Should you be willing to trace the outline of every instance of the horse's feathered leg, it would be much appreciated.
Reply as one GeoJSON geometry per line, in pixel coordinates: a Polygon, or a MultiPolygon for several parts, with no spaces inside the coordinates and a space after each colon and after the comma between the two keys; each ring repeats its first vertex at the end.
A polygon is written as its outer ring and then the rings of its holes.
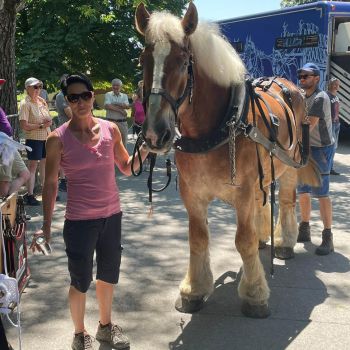
{"type": "Polygon", "coordinates": [[[189,235],[190,257],[188,269],[185,277],[180,285],[180,296],[176,303],[176,309],[182,312],[193,312],[197,311],[202,307],[204,300],[213,290],[213,275],[210,267],[209,244],[209,233],[207,217],[207,211],[210,200],[207,198],[199,197],[191,188],[191,192],[182,181],[180,176],[180,189],[182,198],[187,210],[189,218],[189,235]]]}
{"type": "Polygon", "coordinates": [[[254,187],[238,190],[236,201],[240,204],[236,206],[237,218],[237,223],[236,246],[240,254],[243,261],[243,272],[238,289],[239,295],[243,300],[242,311],[246,316],[258,318],[266,318],[270,313],[268,306],[268,300],[270,292],[265,276],[264,268],[261,263],[258,251],[258,237],[256,233],[254,221],[254,211],[250,209],[254,206],[255,198],[254,187]]]}
{"type": "Polygon", "coordinates": [[[296,197],[297,175],[297,170],[289,166],[279,179],[279,214],[275,230],[275,257],[282,259],[294,258],[294,253],[293,248],[296,243],[298,231],[296,215],[296,197]]]}

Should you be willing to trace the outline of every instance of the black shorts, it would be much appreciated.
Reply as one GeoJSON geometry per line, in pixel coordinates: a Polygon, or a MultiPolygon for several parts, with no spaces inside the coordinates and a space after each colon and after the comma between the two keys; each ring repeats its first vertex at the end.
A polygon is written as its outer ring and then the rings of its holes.
{"type": "Polygon", "coordinates": [[[27,156],[28,160],[38,160],[45,159],[46,157],[45,141],[39,140],[35,140],[27,139],[25,143],[28,146],[32,148],[32,151],[28,151],[27,149],[27,156]]]}
{"type": "Polygon", "coordinates": [[[106,218],[87,220],[70,220],[66,219],[64,224],[63,235],[66,247],[66,252],[68,259],[68,268],[71,279],[71,285],[81,292],[86,293],[92,280],[93,260],[94,251],[96,250],[96,256],[97,268],[96,279],[112,284],[116,284],[119,279],[122,246],[121,245],[121,220],[122,214],[121,212],[106,218]]]}

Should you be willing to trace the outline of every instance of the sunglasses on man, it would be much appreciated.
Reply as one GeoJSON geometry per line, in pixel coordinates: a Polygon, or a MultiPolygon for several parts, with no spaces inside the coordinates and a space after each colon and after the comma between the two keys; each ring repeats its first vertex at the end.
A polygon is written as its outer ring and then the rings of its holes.
{"type": "Polygon", "coordinates": [[[36,85],[32,86],[34,89],[42,89],[43,86],[41,85],[36,85]]]}
{"type": "Polygon", "coordinates": [[[303,80],[301,79],[305,80],[309,78],[308,77],[314,76],[316,75],[310,74],[304,74],[302,75],[298,75],[298,80],[303,80]]]}
{"type": "Polygon", "coordinates": [[[71,103],[76,103],[81,99],[84,101],[88,101],[92,98],[93,94],[91,91],[86,91],[79,94],[69,94],[66,96],[68,101],[71,103]]]}

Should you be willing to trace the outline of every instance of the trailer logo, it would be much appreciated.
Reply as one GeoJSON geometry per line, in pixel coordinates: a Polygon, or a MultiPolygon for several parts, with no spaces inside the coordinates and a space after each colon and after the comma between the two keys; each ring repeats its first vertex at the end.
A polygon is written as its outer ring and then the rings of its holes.
{"type": "Polygon", "coordinates": [[[275,42],[275,48],[278,49],[299,48],[313,47],[317,47],[319,44],[319,38],[318,34],[313,34],[315,35],[299,35],[283,37],[277,38],[275,42]]]}

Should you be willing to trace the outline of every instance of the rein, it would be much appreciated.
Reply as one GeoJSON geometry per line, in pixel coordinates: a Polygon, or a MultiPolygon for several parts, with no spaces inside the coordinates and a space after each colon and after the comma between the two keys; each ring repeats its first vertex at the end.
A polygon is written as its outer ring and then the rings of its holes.
{"type": "MultiPolygon", "coordinates": [[[[166,160],[166,172],[167,180],[164,186],[157,188],[153,188],[153,173],[156,162],[157,153],[149,152],[150,163],[150,167],[148,179],[147,184],[149,195],[149,202],[151,206],[150,209],[150,216],[153,212],[152,199],[152,192],[161,192],[165,190],[169,185],[171,181],[171,161],[168,157],[166,160]]],[[[143,171],[143,163],[141,155],[140,148],[143,142],[144,142],[144,138],[141,132],[140,132],[134,146],[131,163],[131,171],[133,175],[137,177],[141,175],[143,171]],[[134,163],[137,156],[139,163],[139,170],[135,171],[134,163]]]]}

